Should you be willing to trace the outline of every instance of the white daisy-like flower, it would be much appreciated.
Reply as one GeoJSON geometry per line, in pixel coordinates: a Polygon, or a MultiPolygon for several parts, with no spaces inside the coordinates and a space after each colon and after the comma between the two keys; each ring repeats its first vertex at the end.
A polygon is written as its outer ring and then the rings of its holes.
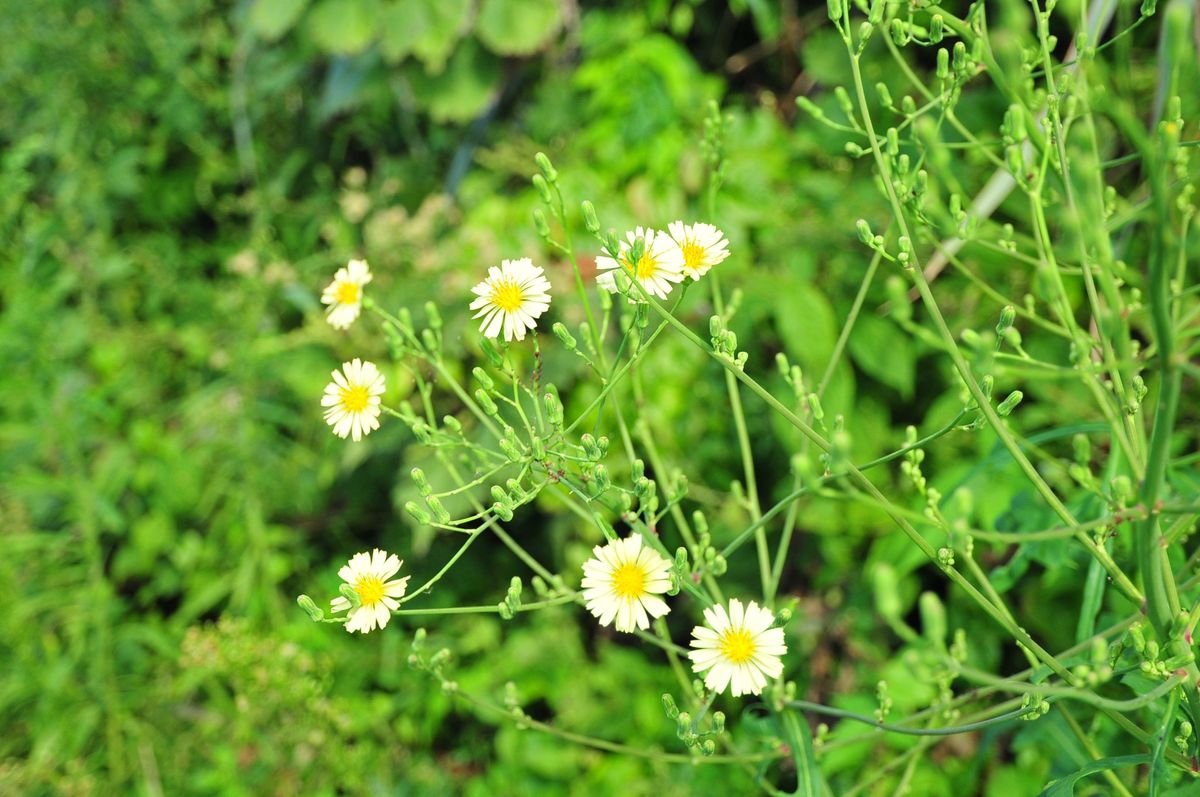
{"type": "Polygon", "coordinates": [[[388,581],[404,564],[397,556],[375,548],[371,553],[361,552],[352,557],[346,565],[339,569],[338,576],[351,587],[358,597],[360,605],[354,609],[348,597],[340,596],[331,600],[331,611],[335,613],[350,610],[345,625],[346,631],[366,633],[377,627],[384,628],[390,620],[391,612],[399,607],[397,600],[405,594],[409,576],[388,581]]]}
{"type": "MultiPolygon", "coordinates": [[[[596,266],[602,272],[597,277],[597,284],[612,294],[617,292],[616,270],[621,267],[650,294],[664,300],[672,290],[672,284],[684,280],[683,253],[667,233],[639,227],[627,233],[627,240],[620,243],[620,262],[605,253],[596,257],[596,266]],[[644,248],[635,266],[629,261],[630,252],[639,237],[644,240],[644,248]]],[[[635,302],[642,301],[638,292],[631,287],[628,300],[635,302]]]]}
{"type": "Polygon", "coordinates": [[[350,260],[346,267],[340,268],[335,274],[334,280],[325,288],[320,301],[329,306],[327,310],[327,320],[335,329],[346,329],[357,319],[361,312],[364,286],[374,278],[365,260],[350,260]]]}
{"type": "Polygon", "coordinates": [[[703,610],[708,627],[698,626],[693,629],[689,655],[696,673],[705,672],[705,687],[716,692],[723,692],[732,683],[732,695],[760,694],[769,679],[780,677],[783,669],[781,658],[786,652],[783,628],[772,628],[774,613],[752,601],[745,608],[738,599],[730,599],[728,610],[720,604],[703,610]]]}
{"type": "Polygon", "coordinates": [[[332,382],[326,386],[322,400],[325,421],[332,427],[335,435],[344,438],[350,435],[355,442],[379,427],[381,396],[386,390],[384,377],[373,363],[357,359],[343,364],[342,369],[331,371],[332,382]]]}
{"type": "Polygon", "coordinates": [[[680,249],[683,262],[682,270],[695,281],[729,256],[728,243],[722,231],[713,225],[701,222],[686,225],[681,221],[676,221],[668,225],[670,235],[680,249]]]}
{"type": "Polygon", "coordinates": [[[472,301],[469,308],[478,311],[473,318],[484,318],[479,329],[486,337],[495,338],[503,332],[505,341],[523,340],[527,330],[536,328],[536,321],[548,308],[551,302],[549,281],[545,278],[543,269],[533,265],[529,257],[516,260],[503,260],[500,268],[491,267],[487,278],[471,290],[478,297],[472,301]]]}
{"type": "Polygon", "coordinates": [[[668,604],[658,596],[669,590],[672,563],[644,543],[640,534],[634,534],[627,538],[613,541],[593,549],[594,557],[584,563],[582,585],[586,608],[605,626],[615,621],[617,631],[632,632],[635,628],[648,629],[650,617],[661,617],[669,612],[668,604]]]}

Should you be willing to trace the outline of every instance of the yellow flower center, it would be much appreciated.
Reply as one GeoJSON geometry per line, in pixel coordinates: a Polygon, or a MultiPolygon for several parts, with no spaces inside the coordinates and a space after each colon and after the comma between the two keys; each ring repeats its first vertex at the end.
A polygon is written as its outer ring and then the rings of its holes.
{"type": "Polygon", "coordinates": [[[626,269],[640,281],[642,281],[652,278],[655,274],[658,268],[657,260],[651,257],[648,252],[644,252],[638,260],[635,268],[628,260],[621,260],[626,269]]]}
{"type": "Polygon", "coordinates": [[[334,296],[336,302],[340,304],[354,304],[359,301],[361,290],[359,285],[351,282],[340,282],[337,287],[334,296]]]}
{"type": "Polygon", "coordinates": [[[353,588],[358,595],[363,606],[372,606],[380,602],[385,594],[385,589],[383,581],[375,575],[367,575],[359,578],[355,583],[353,588]]]}
{"type": "Polygon", "coordinates": [[[685,267],[689,270],[697,270],[703,265],[705,257],[705,248],[691,241],[686,241],[682,247],[681,246],[685,267]]]}
{"type": "Polygon", "coordinates": [[[491,303],[498,308],[505,312],[514,312],[520,308],[524,301],[524,296],[521,287],[512,281],[497,283],[493,288],[491,303]]]}
{"type": "Polygon", "coordinates": [[[369,403],[369,392],[367,386],[355,385],[348,388],[341,388],[340,399],[341,405],[346,412],[360,412],[366,409],[369,403]]]}
{"type": "Polygon", "coordinates": [[[734,630],[730,629],[720,638],[720,651],[723,657],[733,664],[741,664],[750,660],[754,655],[756,646],[753,638],[749,632],[743,629],[734,630]]]}
{"type": "Polygon", "coordinates": [[[611,582],[613,591],[621,598],[630,599],[639,597],[644,593],[645,581],[645,571],[633,562],[622,565],[613,572],[611,582]]]}

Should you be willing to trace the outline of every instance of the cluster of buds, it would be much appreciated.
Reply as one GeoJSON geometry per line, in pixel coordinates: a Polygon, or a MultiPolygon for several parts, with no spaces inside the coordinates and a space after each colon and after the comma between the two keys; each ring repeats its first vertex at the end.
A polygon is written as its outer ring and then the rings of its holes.
{"type": "Polygon", "coordinates": [[[720,711],[713,711],[709,716],[707,727],[702,727],[705,711],[695,718],[688,712],[680,711],[671,693],[664,693],[661,698],[667,718],[676,722],[676,735],[691,751],[705,756],[712,755],[716,750],[716,738],[725,732],[725,714],[720,711]]]}

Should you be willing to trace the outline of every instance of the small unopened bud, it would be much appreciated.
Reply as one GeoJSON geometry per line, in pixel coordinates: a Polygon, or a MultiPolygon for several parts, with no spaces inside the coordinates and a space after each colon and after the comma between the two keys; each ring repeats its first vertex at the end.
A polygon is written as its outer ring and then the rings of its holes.
{"type": "Polygon", "coordinates": [[[418,490],[423,497],[430,495],[432,490],[422,469],[415,467],[410,472],[411,477],[418,490]]]}
{"type": "Polygon", "coordinates": [[[535,174],[532,178],[532,182],[540,197],[543,203],[549,206],[552,202],[552,197],[549,186],[545,178],[540,174],[535,174]]]}
{"type": "Polygon", "coordinates": [[[415,502],[410,500],[404,504],[405,511],[419,523],[423,525],[428,525],[431,521],[431,516],[415,502]]]}
{"type": "Polygon", "coordinates": [[[541,170],[546,180],[552,183],[557,181],[558,175],[549,158],[543,152],[537,152],[534,157],[535,162],[541,170]]]}
{"type": "Polygon", "coordinates": [[[321,622],[324,618],[324,611],[308,596],[303,594],[297,597],[297,603],[309,616],[314,622],[321,622]]]}
{"type": "Polygon", "coordinates": [[[868,223],[865,219],[858,219],[856,223],[856,228],[861,242],[868,245],[872,245],[874,240],[874,235],[868,223]]]}
{"type": "Polygon", "coordinates": [[[584,200],[581,204],[582,211],[584,216],[585,226],[588,231],[594,234],[599,232],[600,226],[594,206],[590,201],[584,200]]]}
{"type": "Polygon", "coordinates": [[[997,408],[997,413],[1002,417],[1007,416],[1013,411],[1023,398],[1023,393],[1019,389],[1010,393],[1000,404],[997,408]]]}
{"type": "Polygon", "coordinates": [[[667,717],[671,719],[676,719],[680,713],[678,708],[671,694],[665,692],[662,696],[662,701],[667,717]]]}
{"type": "Polygon", "coordinates": [[[449,523],[451,516],[441,503],[437,496],[430,495],[425,497],[426,504],[440,524],[445,524],[449,523]]]}
{"type": "Polygon", "coordinates": [[[1001,315],[996,327],[997,334],[1002,335],[1013,325],[1015,318],[1015,308],[1010,305],[1003,307],[1001,315]]]}
{"type": "Polygon", "coordinates": [[[536,233],[540,238],[547,239],[550,237],[550,229],[545,214],[541,208],[535,208],[532,212],[532,216],[536,233]]]}

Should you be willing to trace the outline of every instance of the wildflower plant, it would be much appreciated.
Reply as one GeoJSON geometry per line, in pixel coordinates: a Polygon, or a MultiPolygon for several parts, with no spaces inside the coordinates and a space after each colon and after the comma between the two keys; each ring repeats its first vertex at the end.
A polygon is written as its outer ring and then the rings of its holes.
{"type": "Polygon", "coordinates": [[[535,227],[545,247],[476,269],[481,280],[461,306],[387,309],[370,297],[366,266],[339,271],[324,298],[334,327],[353,321],[359,306],[378,324],[395,362],[382,368],[355,359],[336,372],[322,402],[334,434],[358,440],[382,422],[401,424],[437,458],[445,484],[411,469],[419,499],[404,504],[412,522],[461,539],[461,547],[438,568],[397,578],[399,558],[381,551],[357,553],[339,573],[345,584],[332,600],[299,599],[313,619],[361,632],[401,633],[420,618],[450,613],[490,613],[509,620],[553,606],[574,606],[580,622],[621,631],[644,657],[662,659],[677,683],[661,700],[681,749],[648,751],[530,717],[514,695],[468,694],[454,678],[453,642],[431,653],[425,628],[416,628],[409,664],[482,713],[577,744],[665,761],[748,768],[764,792],[818,795],[908,777],[940,737],[1061,720],[1092,760],[1049,779],[1060,789],[1097,774],[1115,794],[1192,782],[1200,706],[1192,631],[1200,617],[1200,581],[1182,547],[1198,513],[1195,446],[1195,381],[1194,178],[1178,83],[1188,56],[1174,9],[1163,20],[1165,59],[1158,105],[1149,111],[1103,86],[1107,45],[1153,17],[1154,3],[1143,3],[1128,29],[1110,31],[1111,7],[1076,3],[1077,16],[1034,1],[1020,24],[990,25],[988,3],[973,3],[962,17],[931,4],[829,1],[828,20],[843,48],[852,82],[822,97],[799,99],[808,124],[825,126],[880,187],[880,213],[846,223],[846,245],[861,248],[861,284],[823,374],[807,374],[780,352],[772,359],[734,332],[739,293],[725,294],[723,271],[744,253],[720,226],[727,122],[714,104],[704,124],[705,191],[690,219],[643,219],[630,231],[607,230],[590,201],[567,196],[549,158],[537,155],[535,227]],[[922,682],[925,697],[901,717],[888,680],[866,687],[874,716],[797,698],[810,634],[785,576],[804,531],[797,519],[802,504],[819,500],[864,506],[890,520],[905,554],[872,567],[873,601],[906,677],[922,682]],[[895,448],[869,461],[855,461],[853,411],[825,412],[830,376],[881,289],[890,333],[925,346],[951,380],[945,423],[895,434],[895,448]],[[674,337],[721,375],[741,473],[732,484],[704,484],[684,462],[664,461],[662,440],[673,434],[630,411],[655,399],[643,367],[663,336],[674,337]],[[1055,653],[1040,641],[1036,605],[1020,599],[995,563],[1006,550],[1021,558],[1052,539],[1084,569],[1075,646],[1055,653]],[[932,471],[925,452],[945,437],[997,452],[1055,521],[1052,527],[1003,528],[977,504],[989,498],[932,471]],[[497,574],[494,605],[422,608],[422,602],[482,535],[493,535],[528,571],[497,574]],[[544,498],[569,511],[593,556],[585,561],[541,562],[522,543],[538,530],[521,527],[521,509],[544,498]],[[442,315],[474,313],[480,358],[468,382],[445,361],[442,315]],[[944,270],[964,276],[991,321],[980,329],[937,282],[944,270]],[[1038,430],[1046,411],[1021,419],[1029,395],[1043,403],[1068,396],[1082,426],[1038,430]],[[986,90],[1005,103],[993,125],[972,129],[959,112],[968,95],[986,90]],[[865,772],[838,771],[835,749],[876,744],[892,757],[865,772]],[[1004,651],[978,649],[960,624],[967,616],[994,625],[1007,643],[1004,651]],[[1013,276],[1009,284],[987,284],[971,267],[980,258],[1002,258],[1013,276]],[[417,400],[386,403],[384,373],[405,371],[417,400]],[[868,49],[892,61],[892,75],[869,88],[862,64],[868,49]],[[558,379],[584,398],[563,394],[543,366],[550,347],[576,369],[558,379]],[[900,577],[921,567],[940,589],[901,597],[900,577]],[[768,413],[795,438],[752,436],[747,418],[768,413]],[[545,274],[554,258],[564,260],[575,290],[553,290],[545,274]],[[792,468],[777,485],[761,464],[778,455],[792,468]],[[983,184],[968,183],[965,161],[995,170],[983,184]],[[589,289],[579,258],[596,252],[596,290],[589,289]],[[879,732],[870,739],[840,732],[856,722],[879,732]],[[915,51],[928,51],[933,73],[919,73],[915,51]],[[1066,58],[1051,29],[1073,32],[1066,58]],[[447,406],[434,406],[434,381],[449,392],[447,406]],[[1111,170],[1139,162],[1137,176],[1111,170]]]}

